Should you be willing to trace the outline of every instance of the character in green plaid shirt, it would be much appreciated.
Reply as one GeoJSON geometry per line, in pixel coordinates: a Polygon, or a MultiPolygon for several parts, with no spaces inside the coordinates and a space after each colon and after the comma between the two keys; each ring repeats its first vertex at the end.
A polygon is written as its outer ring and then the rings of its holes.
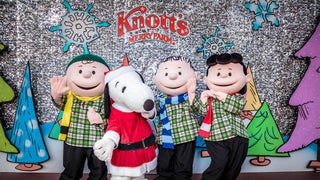
{"type": "Polygon", "coordinates": [[[50,80],[51,86],[51,96],[56,106],[63,111],[62,120],[59,121],[60,127],[60,131],[58,139],[64,141],[63,154],[63,162],[64,170],[61,174],[59,180],[80,179],[83,175],[84,164],[87,159],[89,171],[90,169],[89,179],[107,179],[107,168],[105,162],[98,159],[93,152],[93,144],[104,136],[107,121],[104,117],[104,102],[102,97],[104,90],[104,72],[110,71],[107,64],[101,57],[91,54],[85,54],[76,57],[68,64],[67,69],[66,76],[62,77],[54,77],[50,80]]]}
{"type": "Polygon", "coordinates": [[[203,80],[207,87],[209,89],[201,93],[200,101],[194,100],[192,107],[200,107],[200,114],[206,114],[199,131],[199,135],[203,137],[207,146],[208,152],[211,158],[211,164],[203,173],[202,180],[235,180],[238,176],[241,170],[242,163],[244,162],[247,153],[248,143],[248,135],[242,118],[241,113],[245,105],[246,101],[243,95],[246,91],[246,84],[250,81],[250,77],[247,74],[246,68],[242,61],[242,56],[236,53],[230,54],[211,55],[206,62],[208,67],[206,75],[203,80]]]}
{"type": "Polygon", "coordinates": [[[161,93],[157,98],[157,105],[159,112],[159,119],[157,127],[158,131],[158,140],[157,140],[159,152],[158,157],[158,163],[157,170],[158,176],[155,180],[167,180],[171,179],[180,180],[190,180],[192,176],[192,171],[195,148],[195,139],[198,133],[199,126],[199,122],[192,114],[189,101],[189,94],[193,100],[195,92],[189,93],[189,87],[192,81],[193,86],[199,78],[199,72],[196,72],[192,67],[189,59],[179,56],[173,56],[167,58],[160,62],[153,80],[158,89],[161,93]]]}

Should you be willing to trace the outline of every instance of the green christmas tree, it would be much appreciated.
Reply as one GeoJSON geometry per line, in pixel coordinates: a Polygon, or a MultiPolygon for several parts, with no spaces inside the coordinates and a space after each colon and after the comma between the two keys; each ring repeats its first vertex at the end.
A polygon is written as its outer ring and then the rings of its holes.
{"type": "Polygon", "coordinates": [[[0,124],[0,152],[13,153],[18,153],[18,151],[16,147],[10,143],[10,142],[7,138],[5,134],[4,130],[1,123],[0,124]]]}
{"type": "Polygon", "coordinates": [[[2,102],[6,102],[11,101],[14,97],[14,93],[12,89],[4,80],[0,75],[0,103],[2,102]]]}
{"type": "MultiPolygon", "coordinates": [[[[6,135],[1,122],[0,123],[0,152],[14,153],[18,153],[18,151],[16,147],[12,145],[6,136],[6,135]]],[[[4,80],[0,75],[0,103],[5,102],[11,101],[14,97],[14,93],[12,89],[4,80]]]]}
{"type": "Polygon", "coordinates": [[[248,156],[259,156],[255,159],[250,160],[251,164],[255,165],[264,166],[269,164],[270,160],[265,158],[265,156],[289,157],[289,153],[278,153],[277,150],[284,142],[281,135],[277,125],[273,117],[269,108],[268,104],[264,101],[261,107],[257,112],[251,122],[248,124],[247,129],[249,136],[248,156]]]}
{"type": "MultiPolygon", "coordinates": [[[[0,121],[0,152],[14,153],[18,153],[18,152],[17,148],[13,145],[11,143],[6,136],[2,123],[1,118],[0,121]]],[[[12,101],[11,100],[15,97],[13,89],[6,83],[4,79],[0,76],[0,103],[12,101]]],[[[0,43],[0,55],[7,51],[8,48],[1,42],[0,43]]]]}

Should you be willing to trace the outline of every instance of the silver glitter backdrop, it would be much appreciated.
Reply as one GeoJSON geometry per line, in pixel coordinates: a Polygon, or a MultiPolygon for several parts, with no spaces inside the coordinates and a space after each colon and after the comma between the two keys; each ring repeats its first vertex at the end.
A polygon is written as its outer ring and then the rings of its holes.
{"type": "MultiPolygon", "coordinates": [[[[210,36],[215,35],[216,28],[220,27],[219,36],[227,43],[233,43],[233,47],[228,47],[228,52],[237,52],[243,54],[245,62],[251,66],[257,90],[261,101],[267,101],[280,130],[285,135],[289,135],[294,127],[297,115],[297,109],[288,105],[289,98],[301,80],[308,65],[307,60],[300,60],[293,57],[294,52],[300,49],[312,34],[319,20],[320,5],[318,0],[276,0],[280,7],[273,12],[279,20],[280,26],[276,27],[265,21],[259,30],[253,31],[252,24],[256,15],[244,7],[245,2],[259,3],[259,1],[229,0],[143,0],[139,1],[77,0],[69,0],[72,9],[85,10],[90,2],[93,6],[89,13],[95,16],[97,22],[108,21],[111,25],[107,27],[101,27],[97,29],[101,37],[87,45],[91,53],[99,55],[105,59],[112,68],[119,66],[125,54],[129,57],[130,64],[136,68],[144,77],[147,83],[157,93],[152,81],[152,77],[155,72],[156,66],[160,60],[172,55],[182,55],[190,58],[195,69],[201,72],[202,78],[206,70],[205,61],[202,53],[196,53],[197,49],[202,47],[204,42],[202,35],[210,36]],[[140,5],[146,6],[148,10],[147,14],[162,14],[165,10],[169,15],[183,13],[183,19],[189,23],[190,34],[185,37],[180,37],[175,34],[170,34],[177,43],[173,45],[157,41],[147,41],[130,44],[124,40],[135,33],[126,34],[122,37],[117,37],[117,24],[118,12],[122,11],[127,12],[140,5]]],[[[2,76],[15,91],[16,97],[12,102],[1,104],[2,115],[1,119],[7,129],[12,127],[26,64],[29,60],[31,74],[33,95],[38,118],[41,123],[53,121],[58,113],[51,100],[49,78],[64,75],[67,63],[75,56],[83,53],[82,47],[71,45],[67,53],[62,50],[66,40],[60,37],[58,31],[50,32],[48,27],[60,25],[61,17],[65,15],[67,11],[61,0],[0,0],[0,40],[9,47],[9,52],[3,54],[0,58],[0,71],[2,76]]],[[[200,80],[198,84],[198,94],[206,88],[200,80]]],[[[156,32],[161,33],[160,29],[156,32]]]]}

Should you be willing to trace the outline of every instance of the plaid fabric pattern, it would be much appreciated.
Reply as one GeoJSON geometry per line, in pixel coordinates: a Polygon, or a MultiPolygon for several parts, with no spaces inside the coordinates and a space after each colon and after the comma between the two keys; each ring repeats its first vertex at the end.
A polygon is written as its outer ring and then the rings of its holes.
{"type": "MultiPolygon", "coordinates": [[[[210,137],[203,139],[210,141],[219,141],[228,139],[236,136],[240,136],[248,139],[248,134],[241,116],[240,111],[242,111],[245,105],[246,101],[243,95],[239,94],[236,94],[232,96],[228,95],[224,103],[223,103],[216,99],[213,99],[212,102],[213,106],[212,107],[214,115],[210,133],[211,133],[210,137]]],[[[192,105],[192,109],[198,109],[198,111],[201,115],[205,115],[208,108],[207,102],[204,106],[200,100],[195,100],[192,105]]]]}
{"type": "MultiPolygon", "coordinates": [[[[98,99],[98,100],[86,102],[80,100],[75,97],[73,101],[72,111],[71,118],[70,126],[69,127],[67,137],[65,142],[70,145],[80,147],[93,147],[94,143],[98,140],[102,138],[105,132],[106,126],[106,121],[104,118],[104,107],[103,98],[98,99]],[[99,125],[91,125],[88,119],[87,118],[88,107],[93,107],[96,112],[100,112],[101,117],[104,121],[104,123],[99,125]]],[[[65,103],[67,98],[65,96],[63,99],[63,106],[65,103]]],[[[63,107],[59,108],[63,109],[63,107]]]]}
{"type": "MultiPolygon", "coordinates": [[[[188,100],[178,104],[166,104],[167,117],[169,118],[170,122],[171,129],[173,141],[174,145],[175,145],[187,142],[194,141],[198,133],[199,125],[198,121],[194,116],[191,111],[190,105],[188,100]]],[[[158,139],[157,143],[161,145],[162,143],[162,124],[160,120],[158,122],[157,128],[158,136],[157,134],[158,139]]],[[[159,102],[157,102],[157,106],[159,109],[159,102]]],[[[169,96],[164,97],[165,98],[169,96]]]]}

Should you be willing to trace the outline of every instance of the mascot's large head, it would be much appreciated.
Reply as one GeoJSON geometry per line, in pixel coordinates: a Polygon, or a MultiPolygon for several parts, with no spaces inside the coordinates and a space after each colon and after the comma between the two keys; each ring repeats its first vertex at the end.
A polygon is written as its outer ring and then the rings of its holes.
{"type": "Polygon", "coordinates": [[[154,96],[153,92],[150,87],[145,84],[143,79],[141,75],[131,66],[122,66],[114,70],[107,72],[105,76],[105,91],[104,95],[106,112],[105,113],[106,117],[108,118],[110,114],[110,102],[114,102],[111,105],[124,112],[138,112],[142,113],[151,111],[155,108],[154,100],[154,96]]]}
{"type": "Polygon", "coordinates": [[[247,74],[246,68],[242,60],[243,60],[242,56],[237,53],[228,54],[228,53],[217,55],[213,55],[209,57],[206,63],[208,67],[206,75],[203,79],[204,82],[210,90],[218,91],[223,92],[229,94],[235,93],[246,94],[246,84],[250,81],[250,77],[247,74]]]}
{"type": "Polygon", "coordinates": [[[67,70],[66,75],[67,79],[67,83],[73,93],[78,96],[83,96],[88,97],[99,96],[103,94],[104,90],[104,72],[109,71],[109,67],[105,61],[101,57],[91,54],[85,54],[74,57],[67,66],[67,70]]]}
{"type": "Polygon", "coordinates": [[[189,59],[181,56],[172,56],[162,60],[159,64],[157,68],[157,71],[154,77],[153,76],[153,81],[158,89],[159,90],[163,93],[172,96],[183,94],[187,92],[187,83],[189,79],[196,78],[197,81],[200,77],[200,73],[194,70],[189,59]]]}

